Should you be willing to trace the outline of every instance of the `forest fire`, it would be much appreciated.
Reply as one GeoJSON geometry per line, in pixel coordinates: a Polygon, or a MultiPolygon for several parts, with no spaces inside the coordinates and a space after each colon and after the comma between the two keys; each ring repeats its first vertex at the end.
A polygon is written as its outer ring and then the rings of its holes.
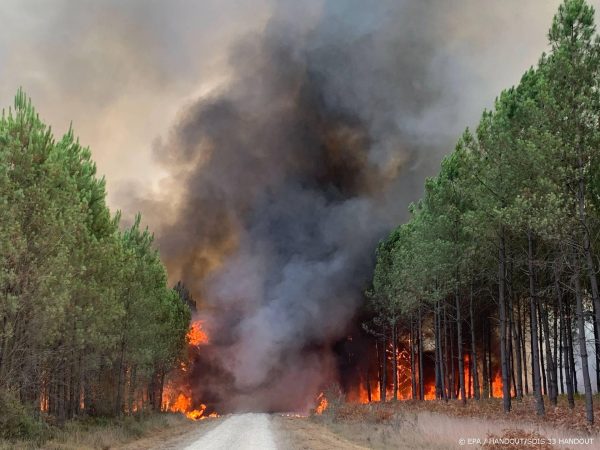
{"type": "Polygon", "coordinates": [[[208,336],[206,332],[203,328],[203,320],[197,320],[191,323],[190,329],[187,335],[187,338],[190,345],[195,346],[206,344],[209,342],[208,336]]]}
{"type": "MultiPolygon", "coordinates": [[[[372,402],[377,402],[381,400],[381,393],[380,384],[378,381],[369,387],[363,382],[360,383],[356,391],[348,393],[347,397],[349,401],[366,404],[372,402]],[[369,390],[371,391],[369,397],[369,390]]],[[[491,393],[490,397],[498,398],[502,398],[502,382],[500,374],[496,374],[490,383],[491,393]]],[[[424,389],[424,400],[436,400],[436,389],[434,381],[425,382],[424,389]]],[[[413,398],[411,386],[405,387],[399,386],[398,392],[397,396],[398,400],[409,400],[413,398]]],[[[469,383],[466,387],[467,394],[467,398],[473,398],[473,380],[468,378],[468,371],[465,369],[465,381],[469,383]]],[[[386,399],[389,400],[393,398],[393,386],[388,385],[386,389],[386,399]]],[[[460,394],[458,390],[458,385],[456,385],[454,398],[460,398],[460,394]]],[[[480,387],[483,381],[480,379],[480,387]]],[[[418,398],[418,391],[415,398],[418,398]]]]}
{"type": "MultiPolygon", "coordinates": [[[[366,404],[395,398],[402,400],[421,399],[418,354],[410,355],[410,345],[407,349],[399,342],[396,349],[390,344],[386,346],[385,357],[385,365],[379,347],[371,341],[359,354],[363,355],[359,360],[368,361],[367,366],[362,366],[359,377],[355,377],[356,368],[351,365],[350,378],[342,381],[345,387],[346,399],[349,402],[366,404]],[[394,397],[394,378],[396,386],[396,394],[394,397]],[[381,385],[385,383],[385,393],[381,385]],[[396,373],[394,377],[394,367],[396,367],[396,373]]],[[[434,400],[438,398],[461,399],[459,384],[459,362],[454,359],[454,364],[443,364],[440,384],[436,389],[434,355],[425,353],[422,366],[423,374],[423,400],[434,400]]],[[[494,371],[487,365],[485,375],[480,363],[477,372],[479,395],[485,398],[489,397],[502,398],[502,379],[499,368],[494,365],[494,371]]],[[[465,385],[465,398],[475,398],[475,383],[471,357],[470,353],[464,353],[463,358],[463,377],[465,385]]],[[[511,395],[515,395],[515,388],[511,385],[511,395]]],[[[357,350],[348,350],[352,352],[357,350]]]]}
{"type": "MultiPolygon", "coordinates": [[[[164,387],[163,394],[163,409],[167,411],[181,413],[191,420],[200,420],[212,417],[219,417],[216,412],[207,413],[207,405],[203,403],[197,404],[193,398],[189,384],[189,379],[187,375],[190,369],[187,363],[181,363],[175,381],[164,387]]],[[[209,343],[209,337],[203,326],[204,321],[199,319],[193,321],[187,334],[188,350],[188,357],[197,352],[199,348],[209,343]]]]}
{"type": "MultiPolygon", "coordinates": [[[[188,348],[188,360],[181,365],[165,387],[163,397],[163,409],[184,414],[190,419],[199,420],[209,417],[217,417],[216,407],[220,411],[229,411],[223,400],[227,397],[214,397],[214,380],[231,386],[226,378],[218,374],[215,379],[212,355],[216,348],[211,342],[206,326],[207,317],[195,319],[190,326],[187,336],[188,348]]],[[[365,404],[373,402],[388,401],[394,399],[394,367],[396,367],[396,399],[401,400],[420,399],[418,354],[414,353],[411,358],[410,347],[400,339],[396,348],[390,343],[386,344],[384,366],[381,347],[369,338],[365,342],[361,359],[367,354],[368,368],[364,367],[358,372],[362,375],[350,382],[342,383],[345,398],[348,402],[365,404]],[[384,394],[381,385],[385,383],[385,396],[384,394]],[[381,377],[385,369],[385,380],[381,377]]],[[[423,400],[434,400],[438,398],[460,399],[458,368],[457,361],[444,368],[444,393],[436,387],[432,354],[425,352],[423,370],[423,400]]],[[[502,394],[501,376],[494,363],[494,371],[484,377],[482,369],[478,371],[480,396],[501,398],[502,394]]],[[[471,356],[468,352],[463,355],[463,366],[466,398],[474,398],[475,392],[471,356]]],[[[330,406],[330,400],[325,392],[320,392],[315,398],[313,412],[318,415],[323,414],[330,406]]],[[[352,365],[349,373],[356,373],[357,366],[352,365]]],[[[342,354],[347,350],[339,350],[342,354]]]]}

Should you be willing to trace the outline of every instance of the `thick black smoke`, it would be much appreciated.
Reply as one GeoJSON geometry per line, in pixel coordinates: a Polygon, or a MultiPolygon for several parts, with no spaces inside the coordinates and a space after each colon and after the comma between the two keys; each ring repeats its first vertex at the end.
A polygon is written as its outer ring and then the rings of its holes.
{"type": "Polygon", "coordinates": [[[219,391],[222,410],[289,410],[307,408],[320,387],[337,376],[327,346],[344,334],[362,298],[373,262],[375,245],[404,215],[408,202],[418,197],[423,178],[451,144],[449,129],[454,130],[453,91],[442,72],[436,49],[443,39],[442,20],[428,2],[331,2],[325,2],[323,9],[303,11],[303,2],[283,3],[262,34],[249,36],[230,54],[231,80],[222,89],[188,106],[166,142],[158,145],[157,154],[183,192],[173,224],[160,232],[159,245],[171,271],[178,274],[205,306],[212,346],[212,363],[231,376],[199,377],[200,390],[219,391]]]}

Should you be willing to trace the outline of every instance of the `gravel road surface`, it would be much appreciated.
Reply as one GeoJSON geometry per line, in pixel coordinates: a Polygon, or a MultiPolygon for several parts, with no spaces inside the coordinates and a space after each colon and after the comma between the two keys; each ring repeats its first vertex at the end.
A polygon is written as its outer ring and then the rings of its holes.
{"type": "Polygon", "coordinates": [[[186,450],[277,450],[271,426],[269,415],[265,414],[250,413],[246,414],[234,415],[225,419],[222,423],[208,432],[199,439],[183,449],[186,450]]]}

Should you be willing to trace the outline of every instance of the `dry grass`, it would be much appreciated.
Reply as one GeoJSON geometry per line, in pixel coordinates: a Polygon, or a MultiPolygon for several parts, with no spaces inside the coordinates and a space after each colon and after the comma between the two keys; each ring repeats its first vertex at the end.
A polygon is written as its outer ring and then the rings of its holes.
{"type": "Polygon", "coordinates": [[[52,432],[52,437],[42,444],[28,441],[0,441],[0,450],[26,450],[35,449],[58,450],[107,450],[117,448],[127,443],[168,428],[179,427],[186,428],[191,422],[180,414],[153,414],[140,417],[128,417],[118,420],[78,420],[69,422],[61,429],[56,428],[52,432]]]}
{"type": "MultiPolygon", "coordinates": [[[[530,447],[526,444],[511,448],[535,448],[543,450],[553,448],[567,448],[568,445],[551,446],[548,438],[560,439],[578,437],[593,437],[594,443],[590,445],[581,445],[577,448],[597,448],[600,441],[600,426],[596,424],[590,426],[585,419],[583,401],[579,399],[574,410],[569,409],[565,398],[561,398],[557,407],[546,406],[546,417],[538,417],[534,410],[533,399],[527,398],[520,402],[514,402],[512,413],[503,414],[501,399],[483,400],[479,402],[471,401],[464,407],[459,401],[406,401],[365,404],[342,404],[328,410],[321,416],[314,416],[312,420],[322,424],[345,438],[374,449],[402,448],[415,449],[490,448],[509,448],[504,444],[493,444],[493,438],[526,439],[533,442],[530,447]],[[471,440],[471,444],[461,445],[460,439],[471,440]]],[[[596,406],[596,417],[600,418],[600,407],[596,406]]],[[[600,403],[597,397],[594,405],[600,403]]]]}
{"type": "Polygon", "coordinates": [[[518,429],[508,429],[503,431],[503,433],[498,435],[494,434],[488,434],[487,438],[491,440],[482,446],[487,449],[500,450],[506,449],[507,445],[501,441],[508,438],[508,442],[515,442],[514,446],[518,446],[519,449],[526,450],[532,449],[543,450],[551,450],[555,447],[545,440],[545,436],[536,432],[528,432],[518,429]]]}
{"type": "Polygon", "coordinates": [[[590,434],[600,434],[600,397],[596,395],[594,399],[594,412],[597,419],[595,423],[591,425],[586,421],[583,399],[577,399],[574,410],[569,408],[565,396],[560,396],[557,407],[550,405],[546,400],[546,415],[542,417],[536,415],[534,401],[532,397],[525,398],[521,401],[512,400],[512,412],[507,414],[503,413],[501,399],[469,400],[466,406],[457,400],[447,401],[405,401],[364,404],[341,404],[332,410],[325,412],[336,420],[360,420],[374,422],[383,422],[390,419],[398,414],[428,411],[456,417],[468,417],[495,420],[499,419],[520,424],[523,423],[554,428],[558,428],[590,434]]]}
{"type": "MultiPolygon", "coordinates": [[[[501,419],[519,424],[526,423],[543,427],[557,428],[595,435],[600,434],[600,424],[598,420],[592,425],[587,422],[585,414],[585,407],[583,398],[576,398],[575,409],[569,409],[566,396],[560,396],[557,407],[550,405],[545,398],[546,416],[537,416],[535,412],[535,399],[529,396],[520,401],[513,400],[511,413],[506,414],[502,411],[502,399],[488,399],[477,401],[470,400],[465,407],[458,401],[430,401],[422,402],[418,401],[396,402],[395,408],[407,408],[411,410],[428,411],[460,417],[469,417],[482,418],[494,420],[501,419]]],[[[596,419],[600,419],[600,398],[597,394],[594,399],[594,411],[596,419]]]]}

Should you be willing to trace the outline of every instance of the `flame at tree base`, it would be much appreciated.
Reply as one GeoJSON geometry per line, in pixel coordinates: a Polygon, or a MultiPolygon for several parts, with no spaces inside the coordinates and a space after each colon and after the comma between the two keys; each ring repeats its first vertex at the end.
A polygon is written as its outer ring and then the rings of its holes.
{"type": "Polygon", "coordinates": [[[218,415],[215,411],[209,414],[205,414],[206,410],[206,405],[202,404],[197,408],[192,408],[192,402],[191,397],[187,396],[182,393],[180,393],[173,404],[166,403],[165,409],[170,412],[176,412],[184,414],[188,419],[195,420],[202,420],[207,418],[211,418],[218,417],[218,415]]]}
{"type": "MultiPolygon", "coordinates": [[[[176,381],[165,386],[162,398],[163,410],[171,412],[184,414],[188,419],[195,420],[201,420],[209,418],[219,417],[216,412],[206,413],[208,407],[203,403],[194,403],[192,396],[190,394],[189,368],[187,363],[182,363],[179,368],[175,376],[176,381]]],[[[209,343],[209,339],[208,335],[204,329],[202,320],[196,320],[191,323],[190,328],[187,334],[188,346],[188,354],[191,355],[195,352],[199,351],[202,346],[209,343]]]]}
{"type": "MultiPolygon", "coordinates": [[[[357,391],[348,393],[346,397],[349,402],[360,403],[364,404],[372,402],[377,402],[381,401],[380,386],[379,382],[375,382],[371,387],[371,394],[369,399],[369,391],[364,382],[361,382],[357,391]]],[[[502,379],[500,374],[496,374],[490,384],[491,389],[490,398],[502,398],[503,392],[503,388],[502,379]]],[[[426,383],[424,387],[424,400],[437,400],[436,387],[434,383],[426,383]]],[[[397,400],[409,400],[413,399],[411,387],[399,387],[397,394],[397,400]]],[[[388,386],[386,390],[386,400],[393,400],[393,387],[388,386]]],[[[466,386],[467,398],[473,398],[473,390],[471,381],[471,386],[466,386]]],[[[460,392],[458,392],[458,383],[455,387],[457,392],[454,398],[460,399],[460,392]]],[[[482,381],[480,379],[480,395],[483,395],[482,381]]],[[[511,397],[515,395],[514,391],[511,386],[511,397]]],[[[418,387],[417,385],[416,400],[419,396],[418,387]]],[[[469,379],[465,375],[465,380],[469,379]]],[[[321,397],[320,395],[317,399],[318,401],[321,397]]]]}
{"type": "Polygon", "coordinates": [[[315,414],[320,415],[327,409],[328,405],[328,401],[323,392],[321,392],[317,397],[317,405],[315,408],[315,414]]]}

